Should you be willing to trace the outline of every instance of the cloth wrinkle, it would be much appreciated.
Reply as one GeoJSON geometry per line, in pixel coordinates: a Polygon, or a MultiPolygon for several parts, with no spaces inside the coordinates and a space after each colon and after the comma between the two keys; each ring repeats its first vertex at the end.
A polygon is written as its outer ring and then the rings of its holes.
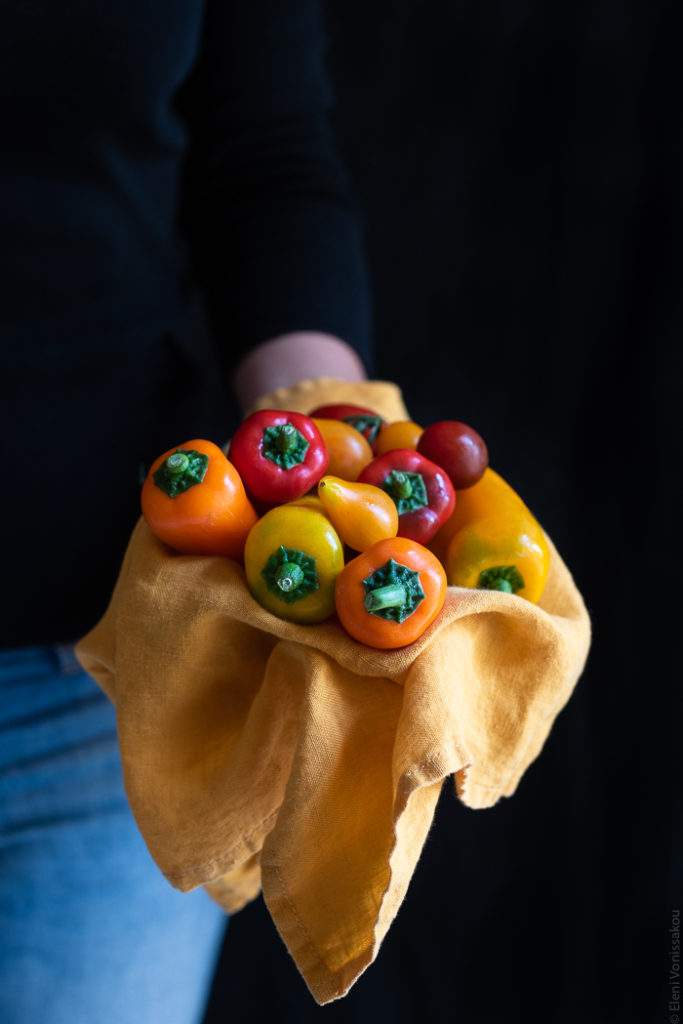
{"type": "Polygon", "coordinates": [[[273,869],[279,881],[283,898],[285,899],[289,906],[291,912],[298,924],[302,935],[307,943],[313,955],[319,964],[321,971],[327,971],[326,965],[318,949],[300,916],[297,911],[296,906],[291,897],[281,871],[277,863],[273,863],[273,869]]]}
{"type": "MultiPolygon", "coordinates": [[[[133,531],[107,614],[77,646],[78,659],[116,703],[128,795],[141,831],[161,871],[178,889],[203,884],[214,900],[233,914],[261,892],[274,922],[315,999],[322,1005],[345,994],[374,959],[405,895],[431,826],[445,778],[453,774],[456,796],[469,808],[484,808],[513,793],[529,764],[538,756],[555,719],[571,695],[586,661],[591,625],[582,598],[550,538],[551,570],[540,605],[498,592],[450,588],[441,614],[411,646],[389,652],[366,648],[352,640],[333,619],[314,627],[291,623],[262,609],[245,590],[244,569],[227,559],[173,555],[141,521],[133,531]]],[[[324,378],[264,397],[257,405],[306,412],[317,405],[349,400],[375,409],[387,419],[409,419],[397,387],[387,382],[337,382],[324,378]]]]}

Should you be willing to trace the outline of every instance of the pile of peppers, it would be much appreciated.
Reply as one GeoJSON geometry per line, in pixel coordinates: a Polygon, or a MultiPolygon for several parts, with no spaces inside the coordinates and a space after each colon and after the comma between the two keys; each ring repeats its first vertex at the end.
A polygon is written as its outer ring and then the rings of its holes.
{"type": "Polygon", "coordinates": [[[543,531],[519,496],[488,464],[488,451],[480,434],[459,421],[439,421],[424,429],[412,421],[387,422],[370,409],[352,405],[322,406],[308,414],[268,409],[247,416],[232,438],[227,455],[214,443],[197,438],[166,452],[153,462],[141,491],[142,514],[158,539],[181,554],[222,556],[242,562],[250,595],[271,613],[300,624],[320,623],[334,617],[356,642],[387,650],[411,644],[432,623],[443,606],[448,586],[496,590],[534,602],[540,599],[548,573],[550,554],[543,531]]]}

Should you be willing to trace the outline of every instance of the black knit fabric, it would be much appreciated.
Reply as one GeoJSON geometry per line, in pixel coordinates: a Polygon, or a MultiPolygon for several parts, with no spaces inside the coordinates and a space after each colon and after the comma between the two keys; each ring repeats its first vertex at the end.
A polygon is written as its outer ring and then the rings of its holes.
{"type": "Polygon", "coordinates": [[[143,5],[86,0],[4,4],[0,13],[0,119],[3,141],[0,169],[0,336],[3,342],[0,406],[11,471],[5,478],[4,534],[13,540],[5,549],[4,578],[13,602],[0,627],[0,644],[11,646],[77,637],[98,618],[110,593],[128,533],[138,514],[138,471],[161,451],[198,435],[223,443],[237,420],[225,385],[236,360],[257,342],[291,330],[323,330],[349,341],[370,367],[369,302],[361,232],[328,123],[331,95],[325,69],[325,38],[317,0],[207,0],[151,0],[143,5]]]}

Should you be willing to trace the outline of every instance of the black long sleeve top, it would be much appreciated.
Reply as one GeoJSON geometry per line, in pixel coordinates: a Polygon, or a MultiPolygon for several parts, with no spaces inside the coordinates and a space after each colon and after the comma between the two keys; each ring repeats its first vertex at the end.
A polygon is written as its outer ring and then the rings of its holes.
{"type": "Polygon", "coordinates": [[[1,412],[6,454],[3,490],[3,577],[10,606],[0,623],[0,645],[7,647],[75,638],[95,622],[107,603],[129,531],[139,513],[139,470],[164,449],[199,435],[223,442],[237,419],[223,384],[242,353],[261,340],[292,330],[322,330],[346,339],[369,361],[368,291],[360,230],[328,124],[330,90],[324,67],[324,37],[318,0],[150,0],[143,6],[97,0],[13,2],[0,10],[0,229],[2,264],[0,276],[1,412]]]}

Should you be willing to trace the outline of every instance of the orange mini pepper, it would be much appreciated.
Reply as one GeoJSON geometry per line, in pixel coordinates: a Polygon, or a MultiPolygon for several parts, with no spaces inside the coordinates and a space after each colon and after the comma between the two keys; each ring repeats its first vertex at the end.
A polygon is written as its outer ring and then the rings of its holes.
{"type": "Polygon", "coordinates": [[[207,440],[195,439],[166,452],[153,462],[142,488],[141,497],[142,514],[153,533],[176,551],[186,554],[220,555],[239,560],[242,556],[247,536],[258,517],[247,496],[238,472],[218,446],[207,440]]]}
{"type": "Polygon", "coordinates": [[[345,630],[358,642],[380,649],[398,648],[411,643],[419,637],[434,619],[443,606],[447,590],[446,576],[443,567],[430,551],[418,543],[406,538],[396,537],[379,541],[347,564],[336,580],[335,599],[337,614],[345,630]]]}

